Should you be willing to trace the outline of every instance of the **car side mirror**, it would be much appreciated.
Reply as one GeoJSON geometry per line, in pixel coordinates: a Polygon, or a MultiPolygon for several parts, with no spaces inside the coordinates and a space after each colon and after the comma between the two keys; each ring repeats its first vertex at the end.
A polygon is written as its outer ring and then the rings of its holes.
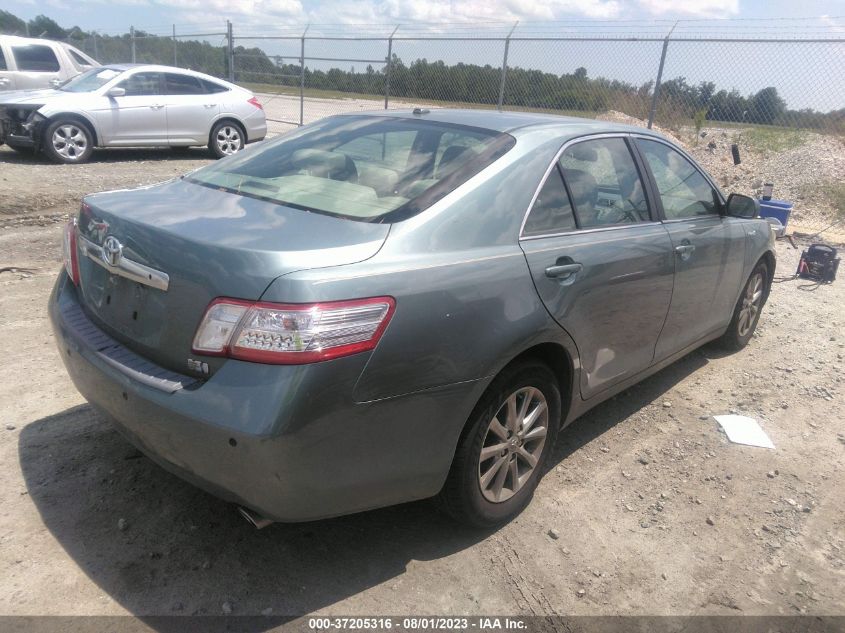
{"type": "Polygon", "coordinates": [[[126,92],[125,88],[119,87],[112,87],[106,92],[107,96],[112,98],[125,96],[126,92]]]}
{"type": "Polygon", "coordinates": [[[727,199],[726,208],[726,215],[732,217],[745,218],[747,219],[759,216],[760,206],[758,200],[750,196],[735,193],[731,193],[727,199]]]}

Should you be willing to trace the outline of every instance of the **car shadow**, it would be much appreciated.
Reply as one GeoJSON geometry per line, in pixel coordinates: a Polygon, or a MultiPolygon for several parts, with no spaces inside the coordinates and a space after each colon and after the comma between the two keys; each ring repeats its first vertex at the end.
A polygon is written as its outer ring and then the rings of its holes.
{"type": "MultiPolygon", "coordinates": [[[[260,531],[247,524],[232,507],[171,475],[140,454],[86,404],[27,424],[20,433],[19,457],[28,492],[49,531],[84,572],[119,604],[157,631],[170,630],[172,622],[155,616],[220,614],[221,605],[228,601],[236,614],[255,615],[270,607],[278,617],[308,614],[402,576],[411,561],[441,559],[479,543],[494,532],[461,527],[436,511],[430,502],[417,502],[335,519],[299,524],[274,524],[260,531]]],[[[708,362],[706,349],[691,354],[642,383],[599,406],[568,427],[558,440],[551,467],[649,403],[708,362]]],[[[271,628],[271,617],[265,626],[259,621],[251,630],[271,628]]]]}
{"type": "MultiPolygon", "coordinates": [[[[165,147],[157,147],[153,148],[129,148],[125,149],[115,148],[94,150],[92,155],[87,164],[94,163],[101,163],[105,164],[127,162],[154,161],[197,161],[204,160],[211,161],[215,159],[208,149],[203,147],[194,147],[185,149],[175,150],[165,147]]],[[[17,164],[55,164],[42,154],[31,151],[15,151],[0,145],[0,163],[17,164]]]]}

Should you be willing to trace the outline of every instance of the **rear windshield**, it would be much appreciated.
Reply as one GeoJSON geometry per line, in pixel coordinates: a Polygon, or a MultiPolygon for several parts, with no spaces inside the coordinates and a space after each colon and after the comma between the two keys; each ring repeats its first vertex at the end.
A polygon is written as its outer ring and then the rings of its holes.
{"type": "Polygon", "coordinates": [[[185,178],[191,182],[310,211],[366,222],[394,222],[413,216],[437,201],[497,159],[514,145],[512,136],[485,129],[411,119],[363,115],[327,118],[260,146],[196,171],[185,178]]]}

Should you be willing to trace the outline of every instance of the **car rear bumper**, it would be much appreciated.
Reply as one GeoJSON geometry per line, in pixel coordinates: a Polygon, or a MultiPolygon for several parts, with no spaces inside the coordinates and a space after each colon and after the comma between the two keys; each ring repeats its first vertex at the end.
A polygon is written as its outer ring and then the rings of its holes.
{"type": "Polygon", "coordinates": [[[267,129],[266,118],[263,110],[256,109],[254,113],[249,116],[245,117],[243,121],[245,126],[247,138],[247,143],[253,143],[264,139],[267,133],[267,129]]]}
{"type": "MultiPolygon", "coordinates": [[[[439,490],[447,474],[461,430],[484,386],[478,381],[374,402],[356,403],[352,398],[353,385],[366,361],[366,354],[305,366],[266,365],[229,360],[210,379],[195,382],[187,378],[178,389],[162,388],[116,364],[111,356],[124,359],[123,353],[103,355],[102,346],[68,320],[68,315],[81,312],[75,289],[62,271],[50,299],[49,312],[61,356],[74,385],[96,410],[108,418],[133,444],[166,469],[221,498],[244,505],[274,520],[301,521],[340,515],[432,496],[439,490]]],[[[127,362],[128,369],[151,375],[159,374],[178,383],[178,374],[160,369],[152,370],[127,362]]]]}

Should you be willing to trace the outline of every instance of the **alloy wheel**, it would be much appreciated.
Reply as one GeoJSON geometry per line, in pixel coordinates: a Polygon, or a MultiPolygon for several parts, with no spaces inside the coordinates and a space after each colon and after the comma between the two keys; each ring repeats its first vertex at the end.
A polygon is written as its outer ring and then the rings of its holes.
{"type": "Polygon", "coordinates": [[[546,398],[539,389],[531,386],[520,388],[509,396],[489,422],[480,453],[478,467],[478,481],[482,494],[487,501],[500,504],[514,496],[531,477],[540,460],[548,431],[549,413],[546,398]]]}
{"type": "Polygon", "coordinates": [[[239,130],[235,127],[227,124],[219,129],[216,136],[216,142],[219,149],[222,154],[229,155],[236,153],[241,149],[241,135],[239,130]]]}
{"type": "Polygon", "coordinates": [[[762,273],[758,272],[749,280],[743,296],[737,324],[737,332],[740,337],[746,336],[753,326],[756,317],[761,307],[764,286],[762,273]]]}
{"type": "Polygon", "coordinates": [[[52,136],[51,142],[56,153],[69,161],[75,161],[80,159],[84,154],[88,147],[88,139],[85,133],[76,125],[68,124],[56,128],[52,136]]]}

